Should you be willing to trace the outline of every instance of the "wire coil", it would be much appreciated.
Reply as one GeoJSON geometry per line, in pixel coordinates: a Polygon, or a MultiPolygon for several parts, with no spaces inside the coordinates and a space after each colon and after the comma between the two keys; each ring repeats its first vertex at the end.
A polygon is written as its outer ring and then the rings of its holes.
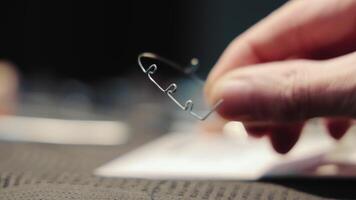
{"type": "Polygon", "coordinates": [[[195,80],[202,82],[194,73],[198,67],[198,63],[197,59],[193,59],[190,67],[184,69],[178,64],[172,61],[152,53],[144,52],[146,53],[141,53],[138,57],[138,63],[143,72],[147,75],[151,82],[152,82],[163,92],[177,105],[184,111],[188,111],[191,115],[200,120],[204,120],[209,117],[223,101],[222,99],[215,103],[213,107],[204,115],[200,115],[194,112],[193,109],[194,105],[193,100],[189,99],[183,103],[181,103],[172,95],[176,92],[178,87],[176,83],[171,83],[165,88],[160,85],[152,76],[158,69],[157,64],[152,64],[147,68],[144,67],[142,63],[142,58],[146,58],[155,59],[162,62],[167,64],[172,67],[176,69],[181,70],[184,74],[188,75],[195,80]]]}

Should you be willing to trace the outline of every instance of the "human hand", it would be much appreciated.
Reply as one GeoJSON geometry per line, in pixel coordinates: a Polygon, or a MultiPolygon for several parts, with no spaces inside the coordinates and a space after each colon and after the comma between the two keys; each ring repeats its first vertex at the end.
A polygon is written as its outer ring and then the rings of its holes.
{"type": "Polygon", "coordinates": [[[287,153],[294,145],[298,139],[305,120],[314,117],[326,117],[326,125],[331,135],[337,139],[341,138],[350,126],[350,119],[356,118],[356,51],[356,0],[295,0],[288,3],[235,39],[226,49],[209,75],[205,90],[207,98],[212,104],[221,98],[225,100],[218,110],[219,114],[227,119],[242,121],[246,129],[251,135],[258,136],[268,135],[276,151],[280,153],[287,153]]]}

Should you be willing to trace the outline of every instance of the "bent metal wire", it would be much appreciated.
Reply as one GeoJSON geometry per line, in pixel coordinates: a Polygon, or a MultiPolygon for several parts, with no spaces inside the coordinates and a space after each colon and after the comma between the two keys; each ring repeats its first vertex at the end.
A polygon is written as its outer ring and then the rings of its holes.
{"type": "Polygon", "coordinates": [[[193,111],[194,102],[190,99],[183,103],[181,103],[172,95],[176,92],[178,87],[176,83],[172,83],[166,88],[163,87],[151,76],[156,72],[158,68],[156,64],[152,64],[146,68],[142,65],[142,58],[154,59],[167,64],[172,67],[183,72],[185,74],[189,76],[193,79],[199,82],[203,82],[194,74],[198,67],[198,63],[197,59],[192,59],[191,66],[184,69],[179,65],[174,62],[162,57],[152,53],[144,52],[146,53],[141,53],[138,57],[138,63],[143,72],[147,75],[150,80],[163,92],[176,104],[184,111],[188,111],[191,115],[200,120],[204,120],[209,117],[210,114],[214,112],[219,105],[224,101],[221,99],[217,102],[215,104],[206,114],[201,116],[193,111]]]}

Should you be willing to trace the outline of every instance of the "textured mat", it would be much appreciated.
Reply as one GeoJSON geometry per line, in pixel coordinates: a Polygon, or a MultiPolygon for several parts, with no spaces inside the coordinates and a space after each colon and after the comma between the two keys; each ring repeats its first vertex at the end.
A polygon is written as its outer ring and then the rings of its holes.
{"type": "Polygon", "coordinates": [[[1,175],[0,184],[0,199],[14,199],[19,200],[30,199],[43,200],[52,199],[56,200],[75,199],[153,199],[170,199],[174,200],[183,199],[197,199],[231,200],[234,199],[238,200],[249,199],[274,199],[293,200],[322,199],[283,187],[268,184],[213,181],[160,181],[146,180],[126,179],[104,178],[89,176],[69,174],[63,174],[56,176],[50,176],[34,177],[28,174],[18,174],[7,173],[1,175]]]}
{"type": "Polygon", "coordinates": [[[57,145],[22,143],[10,143],[4,142],[0,144],[0,200],[41,200],[94,199],[126,199],[168,199],[176,200],[181,199],[215,199],[225,200],[262,199],[281,199],[285,200],[312,199],[322,199],[317,197],[276,185],[269,184],[232,181],[182,181],[164,180],[166,181],[108,178],[96,177],[91,174],[94,169],[124,152],[130,149],[133,145],[117,147],[106,147],[63,145],[57,145]]]}

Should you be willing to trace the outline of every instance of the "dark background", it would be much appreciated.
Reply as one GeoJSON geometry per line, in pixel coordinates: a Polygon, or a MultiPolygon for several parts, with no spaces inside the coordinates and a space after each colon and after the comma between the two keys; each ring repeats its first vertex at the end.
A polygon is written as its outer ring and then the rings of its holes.
{"type": "Polygon", "coordinates": [[[121,76],[137,72],[136,57],[140,52],[147,51],[154,52],[184,63],[193,57],[200,58],[205,76],[225,47],[232,39],[285,2],[285,0],[249,0],[232,0],[210,1],[201,0],[191,1],[136,1],[132,0],[110,1],[44,1],[34,0],[22,1],[2,0],[0,4],[0,19],[1,23],[0,44],[0,57],[10,60],[18,66],[20,72],[24,77],[36,74],[44,74],[60,78],[73,78],[88,81],[100,80],[112,77],[121,76]]]}

